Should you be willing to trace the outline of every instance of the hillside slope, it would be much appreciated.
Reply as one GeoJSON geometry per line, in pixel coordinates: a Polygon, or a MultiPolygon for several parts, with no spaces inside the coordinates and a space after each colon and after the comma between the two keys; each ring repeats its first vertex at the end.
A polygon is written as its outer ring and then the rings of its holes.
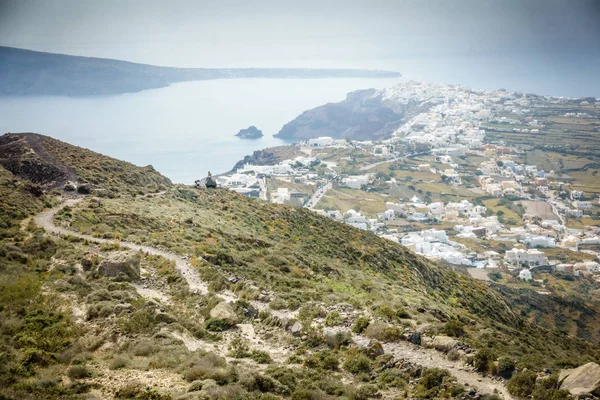
{"type": "Polygon", "coordinates": [[[163,67],[102,58],[82,57],[33,51],[0,46],[0,95],[58,95],[75,96],[106,95],[136,92],[147,89],[166,87],[173,83],[187,81],[234,78],[335,78],[340,77],[351,78],[356,77],[387,78],[400,77],[396,72],[369,70],[331,69],[258,68],[219,69],[215,68],[181,68],[163,67]]]}
{"type": "Polygon", "coordinates": [[[60,187],[68,181],[89,185],[90,189],[96,189],[101,195],[116,195],[120,193],[134,193],[161,190],[171,185],[170,180],[154,170],[153,166],[139,167],[130,163],[104,156],[89,150],[74,146],[46,136],[33,133],[12,133],[0,136],[0,165],[17,176],[39,185],[44,188],[53,188],[60,187]]]}
{"type": "MultiPolygon", "coordinates": [[[[499,291],[416,255],[402,246],[302,209],[261,202],[223,189],[199,190],[181,186],[168,187],[163,192],[110,198],[85,195],[66,201],[39,190],[37,185],[0,166],[0,358],[0,397],[9,399],[80,398],[194,399],[198,398],[299,399],[435,398],[494,399],[493,389],[508,400],[503,378],[512,375],[514,367],[534,369],[562,368],[600,359],[600,347],[584,340],[530,324],[520,316],[499,291]],[[495,381],[478,373],[494,375],[495,381]]],[[[126,183],[131,175],[99,166],[127,166],[104,156],[40,136],[36,137],[51,158],[73,173],[126,183]]],[[[567,399],[555,386],[516,379],[509,386],[534,390],[542,398],[567,399]]],[[[153,181],[156,173],[127,167],[153,181]]]]}

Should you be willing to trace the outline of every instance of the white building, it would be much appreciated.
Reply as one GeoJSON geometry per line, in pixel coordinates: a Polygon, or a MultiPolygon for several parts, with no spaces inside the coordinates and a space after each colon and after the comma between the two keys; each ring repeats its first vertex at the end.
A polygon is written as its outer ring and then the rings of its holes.
{"type": "Polygon", "coordinates": [[[532,280],[532,275],[529,269],[524,269],[519,272],[519,277],[521,280],[525,280],[527,281],[532,280]]]}
{"type": "Polygon", "coordinates": [[[429,210],[431,214],[436,215],[443,215],[445,211],[444,203],[440,202],[434,202],[436,203],[431,203],[429,206],[429,210]]]}
{"type": "Polygon", "coordinates": [[[371,178],[371,174],[366,174],[364,175],[351,176],[342,179],[342,184],[349,187],[353,189],[360,189],[363,187],[362,186],[366,185],[370,182],[371,178]]]}
{"type": "Polygon", "coordinates": [[[528,250],[514,248],[511,250],[507,250],[505,254],[504,260],[508,263],[514,265],[521,265],[536,266],[547,265],[547,260],[543,252],[536,249],[526,249],[528,250]]]}
{"type": "Polygon", "coordinates": [[[442,230],[430,229],[431,230],[426,230],[422,231],[422,236],[425,241],[432,242],[436,242],[447,243],[448,241],[448,237],[446,231],[442,230]]]}
{"type": "Polygon", "coordinates": [[[538,248],[551,248],[556,247],[556,243],[554,238],[549,237],[545,236],[528,236],[523,239],[523,243],[524,243],[531,247],[538,248]]]}
{"type": "Polygon", "coordinates": [[[344,146],[346,145],[346,141],[342,139],[334,139],[331,137],[317,137],[319,138],[309,139],[306,143],[307,145],[313,147],[325,147],[340,146],[344,146]]]}

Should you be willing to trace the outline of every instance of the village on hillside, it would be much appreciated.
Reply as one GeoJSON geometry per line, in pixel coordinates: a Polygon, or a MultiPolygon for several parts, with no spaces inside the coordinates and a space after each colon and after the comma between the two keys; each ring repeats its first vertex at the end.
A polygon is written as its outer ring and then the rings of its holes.
{"type": "Polygon", "coordinates": [[[568,280],[587,278],[600,282],[600,179],[595,177],[600,167],[593,150],[586,154],[586,136],[598,131],[600,110],[595,109],[600,99],[570,99],[497,91],[472,90],[467,87],[407,82],[383,91],[388,101],[397,104],[415,103],[426,106],[427,110],[409,119],[387,139],[380,141],[353,141],[321,137],[281,148],[270,149],[281,161],[274,165],[245,165],[232,173],[216,178],[219,186],[274,203],[297,205],[403,245],[424,256],[457,267],[465,267],[476,279],[495,280],[504,274],[516,281],[537,286],[542,294],[548,273],[568,280]],[[561,146],[562,137],[571,138],[569,148],[561,146]]]}

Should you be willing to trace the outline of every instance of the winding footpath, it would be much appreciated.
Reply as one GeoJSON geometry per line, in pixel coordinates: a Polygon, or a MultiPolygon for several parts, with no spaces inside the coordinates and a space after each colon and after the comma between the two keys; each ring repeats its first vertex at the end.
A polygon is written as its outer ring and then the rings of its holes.
{"type": "MultiPolygon", "coordinates": [[[[508,393],[503,383],[480,375],[469,370],[467,366],[459,362],[450,361],[437,351],[421,347],[405,342],[396,342],[383,344],[385,352],[392,355],[397,359],[402,359],[426,368],[440,368],[448,370],[456,379],[458,383],[467,385],[474,388],[480,393],[496,393],[505,400],[514,400],[512,396],[508,393]]],[[[60,210],[66,206],[72,207],[78,204],[84,197],[66,200],[52,209],[45,210],[33,217],[35,224],[50,233],[61,236],[66,235],[75,237],[96,243],[118,243],[121,247],[163,257],[174,262],[177,270],[186,280],[191,292],[202,295],[208,294],[208,284],[203,281],[188,261],[179,255],[152,247],[129,242],[99,238],[73,231],[54,224],[54,217],[60,210]]],[[[233,292],[218,293],[227,302],[233,302],[237,300],[237,296],[233,292]]],[[[366,345],[370,339],[355,334],[353,340],[360,345],[366,345]]],[[[167,294],[157,293],[139,293],[144,296],[168,298],[167,294]]],[[[268,308],[268,304],[254,301],[253,305],[261,310],[268,308]]],[[[293,313],[276,312],[269,310],[273,315],[280,316],[293,317],[293,313]]],[[[149,290],[135,286],[137,290],[143,292],[149,290]]],[[[200,347],[200,344],[194,345],[200,347]]]]}

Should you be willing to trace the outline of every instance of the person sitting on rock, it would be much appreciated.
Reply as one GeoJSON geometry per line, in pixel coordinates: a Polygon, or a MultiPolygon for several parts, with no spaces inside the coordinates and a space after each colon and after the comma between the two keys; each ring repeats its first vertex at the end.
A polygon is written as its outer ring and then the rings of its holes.
{"type": "Polygon", "coordinates": [[[211,172],[209,170],[208,174],[207,179],[206,177],[205,184],[206,188],[211,188],[213,189],[217,187],[217,183],[216,180],[213,179],[212,176],[211,172]]]}

